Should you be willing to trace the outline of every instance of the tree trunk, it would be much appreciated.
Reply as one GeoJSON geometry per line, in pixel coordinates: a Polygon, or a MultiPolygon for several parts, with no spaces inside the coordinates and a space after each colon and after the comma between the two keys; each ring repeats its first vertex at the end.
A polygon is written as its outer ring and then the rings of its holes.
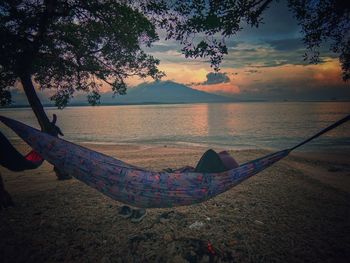
{"type": "Polygon", "coordinates": [[[0,210],[2,210],[2,208],[6,208],[10,206],[14,206],[14,204],[11,197],[7,191],[5,190],[2,178],[0,172],[0,210]]]}
{"type": "MultiPolygon", "coordinates": [[[[37,119],[42,130],[43,131],[54,136],[58,136],[57,129],[56,129],[54,124],[50,122],[50,121],[45,112],[41,102],[38,97],[35,90],[30,74],[24,74],[19,77],[23,86],[26,96],[31,107],[37,119]]],[[[56,175],[59,180],[64,180],[69,179],[72,177],[67,174],[66,174],[61,171],[56,167],[54,167],[54,171],[56,172],[56,175]]]]}
{"type": "Polygon", "coordinates": [[[20,77],[26,96],[31,107],[37,119],[42,130],[43,131],[52,134],[51,128],[51,124],[37,95],[35,91],[35,89],[31,79],[31,77],[28,73],[28,75],[24,75],[20,77]]]}

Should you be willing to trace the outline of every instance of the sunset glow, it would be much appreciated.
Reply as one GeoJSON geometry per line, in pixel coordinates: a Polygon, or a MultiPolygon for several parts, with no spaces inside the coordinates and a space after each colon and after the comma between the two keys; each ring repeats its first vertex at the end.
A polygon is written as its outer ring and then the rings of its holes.
{"type": "MultiPolygon", "coordinates": [[[[306,51],[297,21],[289,11],[286,4],[283,0],[267,11],[264,17],[264,23],[258,28],[251,28],[242,24],[243,30],[233,37],[225,41],[228,48],[228,54],[224,56],[219,72],[215,75],[207,58],[199,59],[187,59],[181,52],[181,45],[175,41],[164,40],[163,33],[159,32],[160,40],[154,43],[151,48],[145,48],[145,51],[160,60],[159,69],[167,74],[161,81],[169,80],[189,87],[198,90],[230,97],[240,100],[329,100],[337,99],[350,100],[350,84],[342,80],[341,70],[337,54],[333,53],[326,47],[320,47],[320,63],[315,65],[303,60],[303,56],[306,51]]],[[[125,80],[130,90],[142,83],[155,81],[150,78],[129,77],[125,80]]],[[[110,85],[102,84],[99,91],[106,96],[113,96],[110,85]]],[[[13,97],[20,103],[27,100],[20,88],[13,97]]],[[[39,95],[45,102],[55,91],[43,90],[39,95]]],[[[77,92],[74,97],[87,95],[77,92]]]]}

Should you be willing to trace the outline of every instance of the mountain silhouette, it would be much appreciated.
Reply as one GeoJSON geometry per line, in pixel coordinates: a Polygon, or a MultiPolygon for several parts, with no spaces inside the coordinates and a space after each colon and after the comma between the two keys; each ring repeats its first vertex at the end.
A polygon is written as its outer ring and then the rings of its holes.
{"type": "MultiPolygon", "coordinates": [[[[139,104],[150,104],[195,103],[233,102],[238,100],[227,97],[209,93],[193,89],[185,85],[170,81],[155,81],[157,82],[143,83],[133,88],[127,88],[127,95],[113,96],[113,92],[101,93],[101,105],[139,104]]],[[[89,105],[86,97],[86,93],[75,94],[75,95],[68,104],[72,106],[77,105],[89,105]]],[[[14,90],[13,95],[14,105],[29,105],[23,94],[14,90]]],[[[39,92],[38,95],[43,104],[47,106],[53,106],[53,102],[49,100],[48,96],[39,92]]]]}
{"type": "Polygon", "coordinates": [[[171,81],[157,81],[155,82],[147,83],[143,83],[133,88],[129,88],[126,95],[120,96],[113,98],[107,94],[103,94],[101,98],[101,104],[141,104],[164,103],[200,103],[223,102],[232,102],[234,99],[201,91],[190,88],[185,85],[181,84],[171,81]]]}

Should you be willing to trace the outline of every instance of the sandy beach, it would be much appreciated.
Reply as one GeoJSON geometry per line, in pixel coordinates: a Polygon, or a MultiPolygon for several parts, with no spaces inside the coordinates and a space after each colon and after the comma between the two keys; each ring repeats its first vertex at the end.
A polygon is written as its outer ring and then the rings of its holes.
{"type": "MultiPolygon", "coordinates": [[[[0,211],[0,262],[7,262],[268,262],[348,262],[350,255],[350,154],[341,152],[315,153],[301,153],[297,152],[257,175],[221,195],[201,204],[184,207],[164,209],[149,209],[146,218],[140,223],[136,224],[120,217],[117,212],[122,204],[103,195],[75,179],[64,181],[57,180],[50,164],[46,162],[37,170],[16,173],[0,168],[6,188],[12,197],[16,206],[0,211]],[[208,249],[208,244],[212,246],[213,250],[208,249]]],[[[175,146],[98,145],[83,144],[87,147],[121,159],[135,165],[157,170],[195,164],[206,149],[201,147],[175,146]]],[[[269,152],[264,150],[229,151],[241,163],[259,157],[269,152]]],[[[23,143],[16,143],[16,147],[24,152],[28,149],[23,143]]]]}

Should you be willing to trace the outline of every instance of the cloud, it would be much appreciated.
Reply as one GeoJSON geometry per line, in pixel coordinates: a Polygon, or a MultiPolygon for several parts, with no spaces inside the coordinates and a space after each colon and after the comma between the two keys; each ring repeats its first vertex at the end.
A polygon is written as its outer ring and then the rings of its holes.
{"type": "Polygon", "coordinates": [[[261,71],[254,69],[248,69],[244,71],[247,75],[259,73],[261,73],[261,71]]]}
{"type": "MultiPolygon", "coordinates": [[[[281,50],[284,42],[283,40],[279,41],[275,40],[274,42],[269,41],[269,42],[266,41],[258,43],[248,43],[240,44],[234,48],[229,50],[228,55],[224,56],[224,59],[222,63],[222,68],[230,68],[234,67],[235,68],[254,67],[258,68],[263,67],[272,67],[284,65],[288,64],[301,65],[305,65],[309,63],[305,61],[304,62],[303,57],[305,50],[297,48],[296,50],[281,50]]],[[[292,43],[288,43],[288,48],[291,49],[292,43]]]]}
{"type": "Polygon", "coordinates": [[[238,86],[232,83],[217,83],[219,84],[205,85],[194,85],[190,87],[197,90],[198,90],[207,92],[212,93],[224,95],[232,95],[240,93],[240,90],[238,86]]]}
{"type": "Polygon", "coordinates": [[[276,50],[279,51],[294,51],[302,49],[305,49],[305,46],[301,38],[288,38],[286,39],[268,40],[266,40],[266,44],[267,43],[276,50]]]}
{"type": "Polygon", "coordinates": [[[211,72],[206,75],[207,80],[202,83],[202,85],[211,85],[215,84],[226,83],[230,82],[230,80],[226,73],[215,73],[211,72]]]}
{"type": "Polygon", "coordinates": [[[162,52],[166,52],[170,50],[176,51],[180,51],[181,49],[181,47],[178,43],[174,41],[169,40],[167,41],[158,41],[154,43],[153,43],[151,47],[144,47],[144,50],[148,53],[162,52]]]}
{"type": "Polygon", "coordinates": [[[301,29],[291,11],[289,10],[287,0],[283,0],[279,1],[273,1],[268,9],[263,13],[263,20],[258,28],[248,26],[246,23],[242,23],[243,30],[237,34],[237,38],[245,41],[269,38],[269,39],[288,38],[294,38],[300,36],[301,29]]]}
{"type": "Polygon", "coordinates": [[[258,73],[258,79],[251,79],[248,75],[240,74],[239,77],[233,81],[239,87],[240,91],[238,98],[245,99],[267,99],[271,100],[288,99],[301,99],[306,100],[311,99],[330,99],[334,97],[341,99],[350,99],[350,90],[348,85],[341,80],[341,70],[337,59],[328,58],[325,63],[317,65],[292,65],[292,64],[273,67],[260,68],[262,72],[258,73]]]}

